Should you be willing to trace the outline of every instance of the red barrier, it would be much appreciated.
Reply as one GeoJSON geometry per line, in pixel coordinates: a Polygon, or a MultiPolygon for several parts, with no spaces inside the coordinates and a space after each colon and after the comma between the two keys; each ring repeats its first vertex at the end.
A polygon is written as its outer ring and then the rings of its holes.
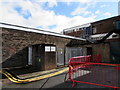
{"type": "Polygon", "coordinates": [[[97,55],[92,55],[90,56],[91,60],[91,62],[95,62],[100,63],[101,61],[101,55],[99,54],[95,54],[97,55]]]}
{"type": "Polygon", "coordinates": [[[114,64],[98,63],[99,61],[100,63],[100,57],[98,54],[98,58],[97,60],[93,62],[93,60],[91,63],[91,56],[86,56],[74,57],[69,60],[69,70],[68,75],[69,73],[68,80],[71,80],[73,83],[72,82],[72,87],[74,87],[74,81],[75,82],[89,84],[94,85],[107,87],[114,88],[116,88],[114,89],[119,88],[120,90],[120,85],[118,83],[118,75],[119,77],[118,73],[120,69],[120,64],[114,64]]]}

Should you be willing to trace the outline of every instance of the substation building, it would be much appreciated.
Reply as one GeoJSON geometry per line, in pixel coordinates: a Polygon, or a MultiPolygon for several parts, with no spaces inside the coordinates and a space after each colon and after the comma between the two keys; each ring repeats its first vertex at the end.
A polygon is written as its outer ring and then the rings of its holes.
{"type": "Polygon", "coordinates": [[[89,23],[82,25],[69,28],[63,30],[63,34],[56,33],[37,29],[15,25],[3,23],[0,23],[1,32],[2,38],[2,60],[1,64],[3,69],[6,68],[20,68],[27,67],[27,70],[34,71],[50,70],[58,67],[67,65],[68,61],[71,57],[80,56],[90,55],[99,54],[101,55],[101,62],[114,63],[120,63],[120,16],[117,16],[113,17],[98,21],[89,23]]]}
{"type": "Polygon", "coordinates": [[[78,38],[70,36],[47,31],[31,28],[20,26],[3,23],[0,23],[0,25],[2,32],[2,62],[1,62],[3,70],[4,69],[11,69],[18,68],[16,69],[23,68],[27,68],[27,71],[35,71],[48,70],[56,68],[62,66],[67,65],[69,58],[75,56],[80,56],[84,54],[83,51],[83,49],[79,47],[71,47],[72,51],[69,50],[69,46],[72,46],[73,41],[75,45],[76,44],[80,44],[85,42],[87,40],[80,38],[78,38]],[[69,51],[69,56],[68,54],[69,51]]]}

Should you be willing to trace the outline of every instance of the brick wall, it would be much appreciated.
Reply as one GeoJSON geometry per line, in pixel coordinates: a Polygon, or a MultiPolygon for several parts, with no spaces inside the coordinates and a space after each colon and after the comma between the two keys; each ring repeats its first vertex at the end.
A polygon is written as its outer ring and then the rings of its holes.
{"type": "Polygon", "coordinates": [[[65,34],[71,36],[80,37],[84,35],[85,34],[85,30],[79,30],[81,31],[76,31],[69,33],[65,34]]]}
{"type": "Polygon", "coordinates": [[[120,22],[120,16],[118,16],[116,17],[110,18],[103,20],[92,23],[92,28],[96,28],[96,33],[93,34],[98,34],[110,32],[111,30],[115,30],[115,22],[119,20],[120,22]]]}
{"type": "MultiPolygon", "coordinates": [[[[92,33],[94,34],[98,34],[105,33],[111,32],[110,31],[115,29],[115,22],[119,20],[120,22],[120,16],[115,16],[117,17],[114,17],[102,20],[91,23],[91,32],[95,32],[93,31],[95,27],[96,29],[96,33],[92,33]]],[[[84,36],[86,32],[84,28],[83,30],[78,31],[74,31],[66,34],[67,35],[79,37],[84,36]]]]}
{"type": "Polygon", "coordinates": [[[100,54],[102,58],[101,57],[102,62],[110,62],[110,47],[108,43],[104,44],[106,43],[103,43],[99,44],[91,44],[83,46],[85,47],[92,47],[93,55],[98,54],[100,54]]]}

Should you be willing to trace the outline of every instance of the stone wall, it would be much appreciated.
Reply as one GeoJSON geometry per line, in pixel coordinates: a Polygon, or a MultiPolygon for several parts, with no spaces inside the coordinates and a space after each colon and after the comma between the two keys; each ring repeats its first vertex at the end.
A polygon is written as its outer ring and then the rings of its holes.
{"type": "Polygon", "coordinates": [[[25,49],[21,50],[10,58],[6,61],[2,63],[2,68],[7,68],[10,67],[8,68],[17,67],[26,66],[28,63],[28,48],[23,48],[25,49]]]}
{"type": "Polygon", "coordinates": [[[29,46],[35,45],[38,44],[49,44],[56,45],[56,47],[62,47],[62,48],[66,46],[66,44],[70,42],[72,40],[70,39],[60,37],[47,35],[36,33],[23,31],[10,29],[3,28],[2,31],[2,41],[3,39],[2,44],[2,62],[3,62],[8,59],[15,55],[17,53],[21,50],[29,46]]]}

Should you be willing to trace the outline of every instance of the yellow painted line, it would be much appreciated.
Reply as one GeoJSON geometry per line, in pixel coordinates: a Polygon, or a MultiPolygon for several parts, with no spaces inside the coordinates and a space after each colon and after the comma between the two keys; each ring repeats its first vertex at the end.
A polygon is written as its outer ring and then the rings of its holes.
{"type": "Polygon", "coordinates": [[[8,75],[6,73],[2,72],[9,80],[15,83],[19,83],[19,82],[15,80],[8,75]]]}
{"type": "Polygon", "coordinates": [[[38,77],[33,78],[31,79],[27,79],[30,81],[34,81],[47,78],[57,75],[69,70],[69,68],[66,68],[62,70],[57,72],[45,75],[38,77]]]}
{"type": "MultiPolygon", "coordinates": [[[[9,80],[15,83],[22,83],[35,81],[47,78],[57,75],[69,70],[68,66],[67,68],[64,69],[56,72],[45,75],[40,76],[31,78],[30,79],[26,79],[24,80],[18,79],[14,77],[10,74],[6,72],[2,72],[9,80]]],[[[0,70],[0,72],[1,72],[1,71],[0,70]]]]}
{"type": "Polygon", "coordinates": [[[4,71],[0,71],[0,73],[2,73],[11,81],[15,83],[23,83],[35,81],[47,78],[57,75],[58,75],[64,72],[69,70],[68,66],[67,68],[61,70],[56,72],[45,75],[40,76],[27,79],[23,80],[22,79],[18,79],[14,77],[9,73],[4,71]]]}

